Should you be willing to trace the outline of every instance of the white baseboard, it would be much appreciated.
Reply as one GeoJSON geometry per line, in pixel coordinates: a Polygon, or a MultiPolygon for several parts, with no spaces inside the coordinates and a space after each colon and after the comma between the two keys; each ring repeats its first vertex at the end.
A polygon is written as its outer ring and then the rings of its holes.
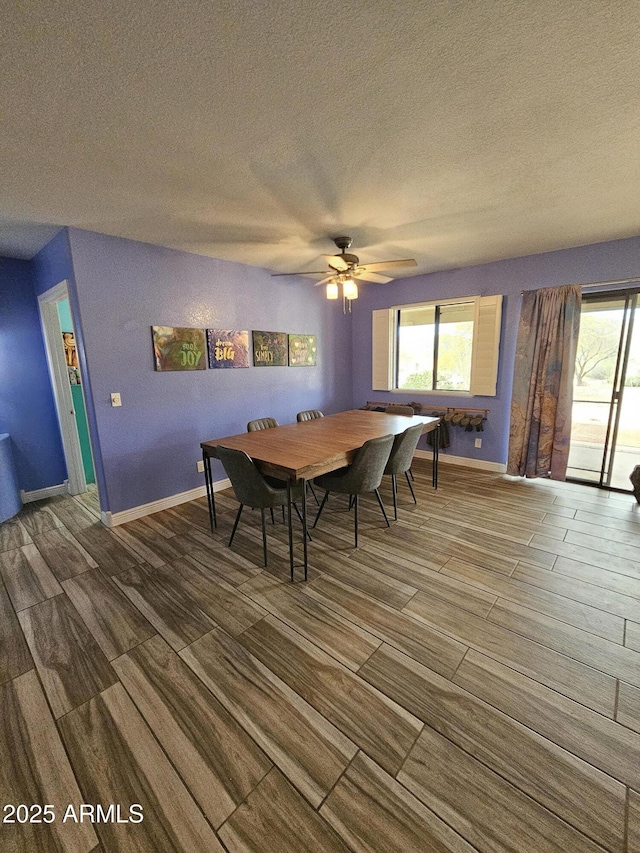
{"type": "Polygon", "coordinates": [[[40,500],[58,495],[64,495],[68,494],[68,481],[63,482],[65,483],[37,490],[27,492],[21,489],[20,496],[23,504],[40,500]]]}
{"type": "MultiPolygon", "coordinates": [[[[441,451],[439,455],[439,463],[450,464],[499,473],[505,473],[507,468],[506,463],[500,463],[457,456],[447,454],[441,451]]],[[[417,449],[414,455],[418,458],[432,459],[433,456],[432,451],[426,451],[417,449]]]]}
{"type": "MultiPolygon", "coordinates": [[[[103,524],[108,527],[114,527],[133,520],[206,496],[206,487],[203,485],[185,492],[174,495],[116,513],[106,512],[101,512],[101,519],[103,524]]],[[[214,482],[214,492],[223,490],[231,486],[229,478],[214,482]]]]}

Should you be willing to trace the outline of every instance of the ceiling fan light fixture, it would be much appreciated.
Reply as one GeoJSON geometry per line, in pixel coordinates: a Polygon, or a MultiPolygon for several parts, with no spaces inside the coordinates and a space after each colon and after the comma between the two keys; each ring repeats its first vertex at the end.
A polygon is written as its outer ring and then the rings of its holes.
{"type": "Polygon", "coordinates": [[[356,283],[350,278],[346,278],[343,282],[343,297],[349,300],[353,300],[358,298],[358,289],[356,283]]]}
{"type": "Polygon", "coordinates": [[[371,282],[384,284],[393,280],[393,276],[387,275],[386,270],[395,267],[413,267],[417,266],[415,259],[402,259],[382,261],[361,264],[358,256],[344,251],[352,246],[352,238],[347,236],[333,237],[333,241],[340,251],[339,255],[326,256],[329,269],[321,270],[280,273],[273,273],[274,276],[295,275],[319,275],[323,277],[317,282],[315,286],[326,285],[326,299],[335,300],[339,299],[341,291],[343,302],[343,310],[351,312],[351,302],[358,298],[358,288],[355,278],[359,281],[371,282]],[[385,270],[385,274],[379,273],[385,270]]]}
{"type": "Polygon", "coordinates": [[[337,300],[339,296],[338,282],[333,281],[328,283],[326,287],[326,298],[330,300],[337,300]]]}

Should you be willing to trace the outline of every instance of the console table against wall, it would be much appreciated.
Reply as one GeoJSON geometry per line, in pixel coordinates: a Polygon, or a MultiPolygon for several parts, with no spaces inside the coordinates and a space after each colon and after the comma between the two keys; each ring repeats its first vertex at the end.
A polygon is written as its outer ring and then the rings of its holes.
{"type": "MultiPolygon", "coordinates": [[[[491,409],[481,408],[474,408],[458,406],[446,407],[448,406],[422,404],[404,403],[400,404],[412,407],[417,415],[429,412],[437,412],[443,416],[456,414],[469,415],[481,415],[486,419],[491,409]],[[415,408],[419,408],[418,412],[415,408]]],[[[381,409],[391,405],[397,405],[388,401],[367,401],[366,406],[375,409],[381,409]]]]}
{"type": "MultiPolygon", "coordinates": [[[[459,426],[470,432],[475,428],[477,432],[483,432],[490,409],[455,406],[443,406],[412,403],[401,404],[413,409],[415,414],[427,414],[440,417],[441,421],[441,428],[438,435],[430,436],[427,440],[428,444],[433,445],[437,437],[440,448],[444,449],[449,446],[449,437],[448,426],[459,426]]],[[[397,405],[386,401],[367,401],[365,409],[377,411],[384,411],[389,406],[397,405]]]]}

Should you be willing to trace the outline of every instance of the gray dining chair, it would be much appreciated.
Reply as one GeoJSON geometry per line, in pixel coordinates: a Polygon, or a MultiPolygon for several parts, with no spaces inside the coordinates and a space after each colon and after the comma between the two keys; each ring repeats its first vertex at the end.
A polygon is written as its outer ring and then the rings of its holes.
{"type": "Polygon", "coordinates": [[[415,413],[413,408],[410,406],[393,404],[386,407],[385,412],[388,414],[395,414],[409,416],[413,417],[415,413]]]}
{"type": "Polygon", "coordinates": [[[267,429],[278,427],[279,425],[275,418],[266,417],[252,420],[247,423],[247,431],[252,432],[267,429]]]}
{"type": "Polygon", "coordinates": [[[383,473],[391,476],[394,508],[394,517],[397,521],[397,475],[404,473],[414,502],[417,502],[409,474],[412,464],[413,456],[422,432],[423,426],[420,422],[395,437],[391,451],[383,473]]]}
{"type": "Polygon", "coordinates": [[[304,422],[324,417],[323,413],[319,410],[307,410],[299,412],[296,417],[297,422],[304,422]]]}
{"type": "MultiPolygon", "coordinates": [[[[415,413],[415,409],[409,405],[392,404],[387,406],[384,413],[392,414],[396,414],[413,417],[415,413]]],[[[410,467],[409,474],[412,480],[414,480],[414,476],[412,471],[410,467]]]]}
{"type": "MultiPolygon", "coordinates": [[[[279,427],[278,421],[274,418],[267,417],[253,420],[247,423],[247,431],[252,432],[279,427]]],[[[277,488],[283,487],[284,483],[268,476],[267,481],[273,486],[277,488]]],[[[317,496],[310,481],[309,480],[308,485],[316,504],[319,504],[317,496]]],[[[273,508],[271,508],[271,515],[273,520],[273,508]]],[[[322,412],[317,415],[323,417],[322,412]]],[[[299,416],[297,420],[301,420],[299,416]]]]}
{"type": "MultiPolygon", "coordinates": [[[[216,452],[231,483],[233,491],[240,504],[229,542],[229,548],[233,541],[244,506],[261,509],[261,519],[264,560],[265,568],[268,561],[265,516],[265,510],[280,506],[284,508],[288,503],[287,488],[276,488],[262,475],[251,458],[243,451],[218,445],[216,452]]],[[[292,501],[302,499],[302,483],[291,485],[292,501]]],[[[297,507],[294,502],[294,508],[304,528],[303,520],[297,507]]],[[[288,521],[290,536],[292,521],[290,512],[288,512],[288,521]]]]}
{"type": "MultiPolygon", "coordinates": [[[[307,410],[297,413],[296,420],[300,423],[322,418],[324,417],[323,413],[319,410],[307,410]]],[[[308,485],[312,495],[317,504],[320,505],[312,483],[308,480],[308,485]]]]}
{"type": "Polygon", "coordinates": [[[314,522],[313,527],[317,525],[318,521],[331,492],[350,495],[350,507],[354,505],[354,525],[355,547],[358,547],[358,495],[374,491],[387,526],[389,522],[379,491],[384,469],[389,457],[394,439],[393,434],[369,440],[359,449],[351,465],[345,468],[315,478],[314,483],[324,489],[325,493],[314,522]]]}

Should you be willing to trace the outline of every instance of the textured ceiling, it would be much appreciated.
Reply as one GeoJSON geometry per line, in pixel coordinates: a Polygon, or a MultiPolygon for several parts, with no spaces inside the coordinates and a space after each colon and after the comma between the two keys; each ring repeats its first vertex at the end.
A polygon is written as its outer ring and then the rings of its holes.
{"type": "Polygon", "coordinates": [[[362,262],[415,256],[420,273],[640,234],[640,4],[635,0],[372,0],[180,0],[111,0],[107,4],[86,0],[23,0],[4,5],[0,41],[0,254],[29,258],[55,233],[51,226],[65,224],[284,271],[322,268],[321,254],[335,252],[330,236],[350,233],[362,262]]]}

